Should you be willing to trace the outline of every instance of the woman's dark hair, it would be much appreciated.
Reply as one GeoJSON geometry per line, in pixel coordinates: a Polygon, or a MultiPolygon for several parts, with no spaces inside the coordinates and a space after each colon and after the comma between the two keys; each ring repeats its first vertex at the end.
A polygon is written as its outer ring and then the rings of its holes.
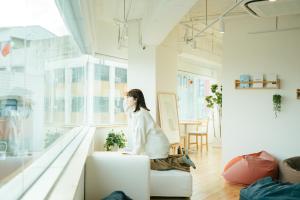
{"type": "Polygon", "coordinates": [[[129,91],[128,90],[127,95],[128,97],[132,97],[137,101],[135,110],[133,111],[135,112],[139,111],[141,106],[142,108],[146,109],[144,110],[150,111],[147,107],[145,101],[145,99],[143,93],[140,89],[133,89],[129,91]]]}

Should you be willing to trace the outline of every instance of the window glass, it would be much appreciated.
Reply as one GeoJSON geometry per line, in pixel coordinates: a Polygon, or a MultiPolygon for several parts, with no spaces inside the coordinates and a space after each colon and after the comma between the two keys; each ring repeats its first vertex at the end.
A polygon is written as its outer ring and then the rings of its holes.
{"type": "Polygon", "coordinates": [[[179,72],[177,76],[177,88],[178,102],[179,116],[180,120],[197,120],[205,118],[208,118],[209,112],[208,114],[209,110],[206,106],[205,96],[210,95],[210,85],[214,82],[212,79],[198,75],[184,72],[179,72]]]}

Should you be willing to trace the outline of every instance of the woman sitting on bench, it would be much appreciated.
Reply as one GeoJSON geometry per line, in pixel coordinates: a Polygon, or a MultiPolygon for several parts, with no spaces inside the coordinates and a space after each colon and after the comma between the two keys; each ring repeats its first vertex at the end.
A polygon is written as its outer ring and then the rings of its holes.
{"type": "Polygon", "coordinates": [[[195,165],[190,159],[188,155],[169,155],[169,149],[170,145],[168,140],[166,136],[163,132],[157,125],[151,116],[145,102],[144,96],[141,90],[137,89],[131,89],[127,94],[125,98],[124,105],[124,110],[128,116],[128,129],[133,135],[133,154],[141,154],[148,155],[150,159],[151,163],[151,169],[156,170],[168,170],[175,169],[190,172],[190,165],[195,169],[195,165]]]}

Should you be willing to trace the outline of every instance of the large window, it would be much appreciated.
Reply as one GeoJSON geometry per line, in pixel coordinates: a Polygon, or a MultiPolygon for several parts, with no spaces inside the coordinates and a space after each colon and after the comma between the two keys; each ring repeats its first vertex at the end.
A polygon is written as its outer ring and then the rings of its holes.
{"type": "MultiPolygon", "coordinates": [[[[0,24],[0,119],[0,187],[16,174],[16,172],[22,172],[23,168],[27,166],[42,154],[61,136],[69,129],[65,126],[70,117],[67,113],[71,110],[72,96],[78,96],[66,83],[72,81],[72,75],[68,70],[70,60],[78,59],[82,56],[77,46],[72,37],[68,32],[58,11],[54,0],[43,0],[42,2],[34,0],[12,0],[8,1],[1,1],[0,24]]],[[[23,182],[29,182],[25,180],[16,186],[18,191],[23,187],[23,182]]],[[[82,99],[77,104],[83,105],[82,99]]],[[[76,77],[78,81],[82,79],[76,77]]]]}
{"type": "Polygon", "coordinates": [[[54,143],[72,127],[87,124],[104,125],[102,124],[126,123],[125,115],[122,108],[123,94],[127,88],[127,68],[126,61],[111,60],[107,58],[93,58],[87,55],[83,55],[67,30],[56,7],[55,0],[45,0],[41,1],[31,0],[10,0],[1,2],[0,23],[0,187],[14,175],[42,154],[54,143]]]}
{"type": "Polygon", "coordinates": [[[124,94],[127,90],[127,66],[125,62],[119,61],[113,61],[105,58],[99,60],[100,64],[94,64],[94,70],[93,91],[93,110],[92,121],[94,125],[103,124],[121,124],[126,123],[126,116],[123,109],[123,99],[124,94]]]}
{"type": "Polygon", "coordinates": [[[195,74],[184,72],[178,72],[177,79],[177,90],[178,98],[179,116],[180,120],[197,120],[209,117],[208,116],[208,110],[206,106],[205,97],[210,95],[210,86],[213,82],[212,79],[195,74]]]}

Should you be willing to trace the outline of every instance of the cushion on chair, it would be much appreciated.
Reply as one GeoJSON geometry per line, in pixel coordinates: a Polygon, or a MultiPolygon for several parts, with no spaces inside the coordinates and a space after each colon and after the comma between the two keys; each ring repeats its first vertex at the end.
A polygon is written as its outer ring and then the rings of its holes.
{"type": "Polygon", "coordinates": [[[281,179],[286,182],[295,183],[300,183],[300,155],[299,157],[295,157],[289,158],[281,162],[280,167],[281,175],[281,179]]]}
{"type": "Polygon", "coordinates": [[[242,184],[247,185],[251,184],[257,180],[264,177],[270,176],[274,179],[278,179],[278,165],[276,159],[266,152],[262,150],[261,152],[240,156],[234,158],[226,165],[224,169],[223,176],[228,182],[236,184],[242,184]]]}

